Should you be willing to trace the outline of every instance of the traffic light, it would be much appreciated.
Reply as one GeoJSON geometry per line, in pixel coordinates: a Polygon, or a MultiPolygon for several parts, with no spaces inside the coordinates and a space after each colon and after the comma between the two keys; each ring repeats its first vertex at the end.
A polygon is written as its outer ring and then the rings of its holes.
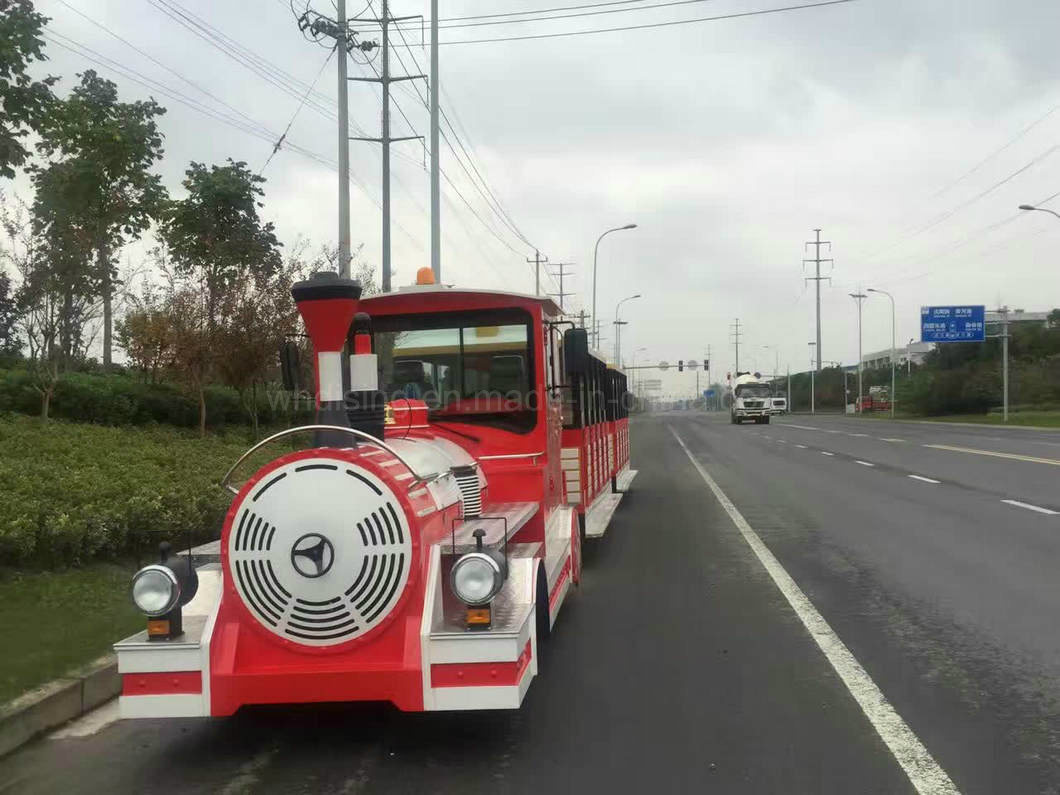
{"type": "Polygon", "coordinates": [[[684,364],[683,360],[679,360],[678,363],[678,371],[682,373],[684,368],[684,364]]]}

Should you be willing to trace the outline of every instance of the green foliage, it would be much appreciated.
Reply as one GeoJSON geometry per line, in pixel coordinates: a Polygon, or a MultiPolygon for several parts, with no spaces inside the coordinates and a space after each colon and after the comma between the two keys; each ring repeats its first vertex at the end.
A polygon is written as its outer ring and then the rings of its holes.
{"type": "Polygon", "coordinates": [[[32,169],[36,194],[34,205],[35,229],[46,240],[52,269],[69,285],[76,284],[79,274],[90,270],[92,289],[97,290],[103,304],[103,365],[111,365],[112,299],[117,278],[115,253],[124,243],[138,238],[160,211],[167,195],[160,176],[150,170],[162,157],[162,135],[155,120],[166,111],[154,100],[120,103],[116,85],[87,69],[68,98],[56,103],[39,128],[38,151],[48,162],[32,169]]]}
{"type": "Polygon", "coordinates": [[[216,484],[225,471],[249,445],[245,437],[199,439],[172,429],[118,429],[55,421],[48,423],[25,417],[0,418],[0,479],[5,485],[5,497],[0,503],[0,564],[54,566],[82,563],[98,557],[149,554],[161,540],[200,542],[217,536],[230,496],[216,484]]]}
{"type": "MultiPolygon", "coordinates": [[[[70,372],[61,375],[56,383],[51,402],[51,415],[64,419],[106,425],[141,425],[155,423],[193,429],[199,422],[198,402],[178,386],[170,383],[146,383],[129,374],[117,373],[97,374],[70,372]]],[[[0,405],[10,411],[37,415],[40,405],[40,396],[31,373],[24,367],[0,370],[0,405]]],[[[248,421],[245,406],[238,391],[218,385],[205,387],[208,427],[215,429],[243,425],[248,421]]],[[[261,423],[274,425],[312,419],[312,407],[304,403],[296,407],[291,405],[286,394],[267,393],[263,388],[258,396],[257,410],[261,423]]]]}
{"type": "Polygon", "coordinates": [[[32,62],[45,60],[41,33],[48,19],[36,12],[31,0],[0,0],[0,112],[0,178],[13,178],[17,167],[23,165],[29,154],[22,141],[32,129],[38,127],[54,100],[50,87],[58,79],[52,76],[39,81],[32,80],[27,71],[32,62]]]}

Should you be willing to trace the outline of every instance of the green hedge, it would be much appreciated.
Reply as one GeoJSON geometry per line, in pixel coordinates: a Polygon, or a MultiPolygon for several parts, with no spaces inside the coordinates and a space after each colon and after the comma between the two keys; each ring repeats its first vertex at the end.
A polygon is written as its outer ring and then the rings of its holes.
{"type": "MultiPolygon", "coordinates": [[[[77,421],[109,425],[140,425],[152,422],[188,428],[197,427],[199,422],[198,400],[172,383],[148,384],[126,373],[96,374],[73,372],[62,375],[55,388],[50,407],[50,416],[77,421]]],[[[28,371],[23,368],[0,370],[0,409],[33,415],[40,415],[41,398],[28,371]]],[[[211,385],[206,391],[207,425],[215,429],[230,425],[245,425],[249,423],[248,415],[235,389],[211,385]]],[[[258,390],[258,408],[259,424],[271,425],[311,419],[312,411],[305,403],[289,417],[283,402],[273,407],[263,388],[258,390]]],[[[288,395],[277,395],[286,402],[288,395]]]]}
{"type": "MultiPolygon", "coordinates": [[[[149,554],[163,539],[182,546],[188,538],[196,542],[216,537],[231,497],[216,484],[225,471],[251,443],[240,435],[200,438],[196,434],[172,429],[120,429],[9,415],[0,419],[0,481],[4,486],[0,507],[0,564],[51,567],[82,563],[93,558],[149,554]]],[[[271,450],[257,464],[281,451],[271,450]]]]}

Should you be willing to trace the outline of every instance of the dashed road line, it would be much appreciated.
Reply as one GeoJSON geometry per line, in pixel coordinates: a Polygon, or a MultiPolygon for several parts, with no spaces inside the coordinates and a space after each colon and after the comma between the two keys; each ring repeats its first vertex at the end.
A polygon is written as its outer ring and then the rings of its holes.
{"type": "Polygon", "coordinates": [[[1000,502],[1014,506],[1048,515],[1055,515],[1060,514],[1060,511],[1058,511],[1010,499],[1004,499],[1000,502]]]}
{"type": "Polygon", "coordinates": [[[904,771],[915,790],[921,795],[955,795],[960,792],[948,775],[889,702],[877,685],[723,491],[699,461],[674,429],[670,427],[671,432],[695,468],[727,513],[734,524],[823,653],[856,702],[904,771]]]}
{"type": "Polygon", "coordinates": [[[782,439],[778,438],[777,441],[781,444],[785,444],[788,442],[784,439],[782,439]]]}
{"type": "Polygon", "coordinates": [[[870,434],[862,433],[847,433],[848,436],[855,437],[868,437],[869,435],[870,434]]]}
{"type": "Polygon", "coordinates": [[[899,438],[878,437],[882,441],[896,443],[903,443],[907,441],[907,440],[899,438]]]}
{"type": "Polygon", "coordinates": [[[863,466],[868,467],[875,467],[875,464],[866,461],[860,460],[855,460],[856,463],[863,466]]]}
{"type": "Polygon", "coordinates": [[[927,448],[972,454],[1051,465],[1060,466],[1060,460],[986,450],[938,444],[924,444],[923,447],[927,448]]]}
{"type": "Polygon", "coordinates": [[[917,475],[910,474],[906,477],[924,482],[934,484],[939,484],[941,481],[926,477],[917,475]]]}
{"type": "Polygon", "coordinates": [[[802,444],[796,444],[795,446],[800,449],[807,449],[807,446],[802,444]]]}
{"type": "Polygon", "coordinates": [[[799,429],[806,430],[814,431],[821,430],[817,427],[813,426],[807,426],[795,424],[791,424],[787,427],[791,427],[799,429]]]}
{"type": "Polygon", "coordinates": [[[833,456],[836,454],[835,453],[827,451],[820,451],[821,454],[827,456],[833,456]]]}

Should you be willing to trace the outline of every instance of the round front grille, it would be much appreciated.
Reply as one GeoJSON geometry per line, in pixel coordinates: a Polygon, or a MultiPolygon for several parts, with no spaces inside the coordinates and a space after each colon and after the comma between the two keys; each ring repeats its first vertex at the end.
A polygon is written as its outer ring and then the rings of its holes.
{"type": "Polygon", "coordinates": [[[270,631],[292,642],[312,646],[332,646],[366,634],[388,616],[402,595],[410,573],[412,546],[405,514],[391,491],[375,476],[349,463],[330,457],[299,459],[272,470],[245,495],[237,507],[227,541],[228,563],[236,590],[249,611],[270,631]]]}

